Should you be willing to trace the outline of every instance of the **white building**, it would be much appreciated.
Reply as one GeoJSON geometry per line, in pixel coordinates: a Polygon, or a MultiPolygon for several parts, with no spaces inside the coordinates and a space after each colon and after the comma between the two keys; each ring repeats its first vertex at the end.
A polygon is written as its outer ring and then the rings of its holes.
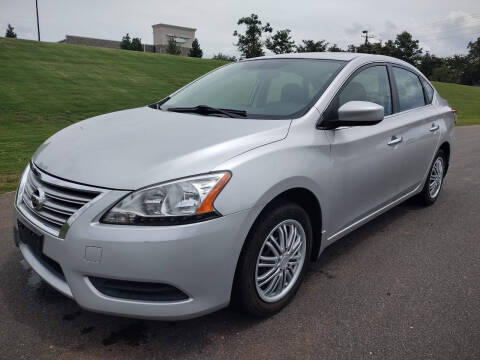
{"type": "MultiPolygon", "coordinates": [[[[180,49],[182,55],[186,56],[191,48],[195,35],[196,30],[197,29],[173,25],[163,24],[152,25],[153,31],[153,45],[143,43],[143,49],[145,52],[166,53],[168,45],[169,39],[173,39],[177,44],[180,49]]],[[[66,35],[65,39],[58,42],[63,43],[112,48],[120,48],[121,41],[117,40],[109,40],[70,35],[66,35]]]]}
{"type": "Polygon", "coordinates": [[[195,39],[195,35],[196,29],[192,28],[165,24],[158,24],[152,25],[153,31],[153,44],[155,48],[155,52],[165,53],[167,48],[169,39],[174,39],[181,51],[181,55],[187,55],[192,45],[193,40],[195,39]]]}

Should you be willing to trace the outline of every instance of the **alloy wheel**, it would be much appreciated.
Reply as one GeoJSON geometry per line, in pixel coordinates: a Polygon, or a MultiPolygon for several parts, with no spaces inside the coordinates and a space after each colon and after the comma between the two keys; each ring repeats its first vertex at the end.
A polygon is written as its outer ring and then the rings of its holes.
{"type": "Polygon", "coordinates": [[[438,195],[440,191],[443,179],[444,167],[443,157],[438,157],[435,161],[432,167],[429,179],[429,194],[432,199],[435,199],[438,195]]]}
{"type": "Polygon", "coordinates": [[[275,226],[272,231],[268,234],[260,250],[257,260],[255,274],[255,281],[257,293],[264,302],[274,302],[278,301],[287,295],[298,279],[304,265],[306,250],[306,235],[303,227],[297,220],[289,219],[282,222],[275,226]]]}

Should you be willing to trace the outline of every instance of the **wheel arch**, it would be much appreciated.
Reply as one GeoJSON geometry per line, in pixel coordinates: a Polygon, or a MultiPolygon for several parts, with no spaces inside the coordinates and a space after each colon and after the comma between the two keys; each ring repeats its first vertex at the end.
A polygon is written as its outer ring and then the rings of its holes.
{"type": "Polygon", "coordinates": [[[451,151],[451,147],[449,142],[447,141],[445,141],[440,145],[439,150],[441,150],[445,153],[446,157],[446,165],[445,174],[446,176],[449,166],[451,151]]]}
{"type": "Polygon", "coordinates": [[[303,185],[293,186],[295,187],[284,188],[272,195],[268,199],[263,199],[262,203],[264,204],[261,210],[255,220],[250,230],[254,227],[256,222],[269,207],[276,202],[283,200],[292,202],[297,204],[304,208],[308,215],[312,226],[313,238],[313,246],[310,261],[316,261],[320,253],[322,241],[323,221],[323,217],[322,206],[318,197],[309,187],[303,185]]]}
{"type": "Polygon", "coordinates": [[[239,271],[238,266],[240,259],[244,254],[243,250],[246,244],[246,240],[256,225],[261,216],[279,201],[290,201],[298,204],[305,209],[310,219],[312,225],[313,239],[312,250],[309,261],[316,261],[321,251],[322,237],[322,208],[319,200],[312,190],[302,186],[297,186],[288,188],[276,193],[274,196],[270,196],[267,201],[262,202],[263,205],[254,220],[249,229],[238,260],[235,271],[231,291],[231,302],[238,306],[238,281],[239,271]]]}
{"type": "Polygon", "coordinates": [[[313,238],[312,251],[310,261],[316,261],[318,257],[321,248],[322,234],[322,213],[319,201],[315,195],[308,189],[301,187],[297,187],[285,191],[276,197],[271,201],[282,200],[287,200],[298,204],[306,211],[310,219],[310,222],[312,226],[313,238]]]}

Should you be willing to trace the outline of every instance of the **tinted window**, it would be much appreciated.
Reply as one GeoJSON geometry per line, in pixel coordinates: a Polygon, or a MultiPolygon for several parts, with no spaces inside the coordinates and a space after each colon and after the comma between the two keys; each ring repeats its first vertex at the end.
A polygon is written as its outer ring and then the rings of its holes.
{"type": "Polygon", "coordinates": [[[429,84],[424,80],[422,80],[423,85],[427,102],[427,104],[430,104],[432,102],[433,98],[434,90],[430,84],[429,84]]]}
{"type": "Polygon", "coordinates": [[[247,111],[249,118],[287,118],[292,117],[305,111],[313,100],[319,97],[336,74],[346,62],[329,60],[289,59],[271,59],[269,60],[257,60],[235,63],[216,70],[183,89],[162,105],[161,109],[166,110],[171,107],[194,107],[200,105],[205,105],[218,108],[242,110],[247,111]]]}
{"type": "MultiPolygon", "coordinates": [[[[304,88],[305,78],[297,74],[289,72],[282,72],[277,77],[273,78],[268,89],[266,103],[273,103],[281,101],[283,89],[288,86],[292,86],[304,88]]],[[[306,101],[307,100],[315,95],[315,89],[311,82],[308,82],[307,87],[308,95],[304,97],[306,101]]]]}
{"type": "Polygon", "coordinates": [[[422,85],[417,75],[407,70],[397,67],[393,67],[393,71],[396,81],[399,99],[399,111],[403,111],[423,106],[425,105],[425,100],[422,85]]]}
{"type": "Polygon", "coordinates": [[[363,70],[353,77],[339,95],[339,107],[349,101],[367,101],[375,103],[384,107],[384,111],[385,115],[390,115],[392,112],[392,100],[388,74],[386,66],[372,66],[363,70]]]}

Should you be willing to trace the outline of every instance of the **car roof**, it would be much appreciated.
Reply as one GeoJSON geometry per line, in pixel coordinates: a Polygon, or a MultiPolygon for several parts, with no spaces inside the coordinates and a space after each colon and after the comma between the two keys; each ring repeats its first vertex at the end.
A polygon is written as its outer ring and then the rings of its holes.
{"type": "Polygon", "coordinates": [[[404,66],[409,68],[418,72],[416,68],[409,64],[399,59],[393,57],[382,55],[360,53],[340,52],[311,52],[309,53],[294,53],[271,55],[247,59],[246,59],[240,61],[263,60],[284,58],[287,59],[311,59],[344,61],[349,62],[353,60],[358,64],[362,64],[370,62],[387,62],[404,66]]]}
{"type": "Polygon", "coordinates": [[[244,60],[252,60],[269,59],[282,58],[315,59],[338,60],[349,61],[354,59],[358,57],[362,57],[369,56],[369,54],[356,53],[340,52],[306,52],[304,53],[291,53],[274,55],[270,55],[248,59],[244,60]]]}

